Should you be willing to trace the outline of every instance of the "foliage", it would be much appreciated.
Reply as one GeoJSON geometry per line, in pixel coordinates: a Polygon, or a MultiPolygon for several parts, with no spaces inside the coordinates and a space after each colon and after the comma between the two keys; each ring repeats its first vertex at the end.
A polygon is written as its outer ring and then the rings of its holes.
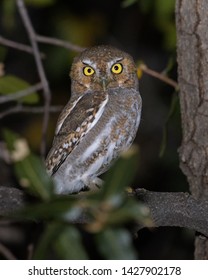
{"type": "MultiPolygon", "coordinates": [[[[25,81],[24,80],[12,75],[5,75],[5,76],[0,78],[0,94],[6,95],[10,94],[15,93],[18,91],[24,90],[28,88],[29,88],[30,84],[25,81]]],[[[38,102],[39,98],[38,94],[35,92],[23,97],[19,99],[20,102],[29,104],[33,104],[38,102]]]]}
{"type": "Polygon", "coordinates": [[[24,187],[29,189],[27,190],[36,196],[39,197],[44,201],[49,200],[52,195],[53,187],[52,183],[50,179],[45,172],[43,162],[35,155],[30,152],[29,148],[25,139],[19,137],[14,133],[9,130],[4,130],[4,137],[7,143],[8,148],[10,152],[10,158],[14,165],[14,169],[20,185],[24,187]]]}
{"type": "Polygon", "coordinates": [[[6,130],[4,134],[14,166],[15,172],[21,185],[28,187],[24,189],[38,198],[36,202],[26,207],[14,215],[20,219],[27,220],[34,220],[45,223],[44,229],[36,246],[33,258],[38,259],[48,259],[52,254],[55,258],[68,259],[89,259],[89,252],[85,247],[83,241],[83,235],[88,235],[96,245],[97,253],[101,258],[108,259],[136,259],[137,255],[133,246],[131,233],[127,230],[126,226],[133,223],[141,223],[150,224],[149,212],[146,207],[127,194],[125,190],[126,186],[132,182],[133,175],[135,174],[135,167],[138,160],[138,152],[135,147],[124,153],[112,168],[105,179],[105,183],[101,190],[94,192],[86,192],[65,196],[56,195],[53,191],[53,183],[46,173],[41,160],[30,152],[25,140],[20,138],[10,131],[6,130]],[[76,227],[76,223],[80,223],[80,227],[76,227]]]}

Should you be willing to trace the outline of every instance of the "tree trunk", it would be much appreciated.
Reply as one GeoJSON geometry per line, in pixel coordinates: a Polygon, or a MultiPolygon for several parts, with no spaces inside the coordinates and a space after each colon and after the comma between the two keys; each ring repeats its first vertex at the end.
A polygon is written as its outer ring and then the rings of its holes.
{"type": "MultiPolygon", "coordinates": [[[[176,0],[176,17],[177,39],[178,78],[180,93],[179,92],[181,111],[183,137],[181,146],[179,150],[180,164],[182,170],[186,176],[189,184],[191,193],[198,199],[208,199],[208,18],[207,14],[208,10],[208,0],[176,0]]],[[[195,242],[195,259],[208,259],[208,239],[203,236],[197,236],[195,242]]]]}

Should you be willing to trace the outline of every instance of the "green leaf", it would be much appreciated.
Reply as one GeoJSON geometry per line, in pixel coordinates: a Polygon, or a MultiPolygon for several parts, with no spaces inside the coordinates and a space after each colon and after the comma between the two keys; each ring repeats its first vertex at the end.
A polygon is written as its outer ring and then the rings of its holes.
{"type": "MultiPolygon", "coordinates": [[[[0,63],[2,64],[3,61],[5,61],[6,56],[8,52],[8,49],[6,47],[2,46],[0,46],[0,63]]],[[[0,75],[0,79],[1,79],[3,75],[0,75]]],[[[4,70],[4,67],[3,68],[4,70]]]]}
{"type": "Polygon", "coordinates": [[[152,220],[150,216],[150,212],[148,207],[142,203],[131,197],[128,197],[123,205],[115,209],[109,213],[108,217],[106,217],[105,226],[114,225],[121,225],[126,223],[135,222],[148,226],[152,225],[152,220]]]}
{"type": "Polygon", "coordinates": [[[147,12],[151,12],[152,7],[154,3],[152,0],[139,0],[138,3],[141,10],[144,14],[149,13],[147,12]]]}
{"type": "Polygon", "coordinates": [[[137,169],[139,155],[137,146],[133,145],[128,151],[124,152],[108,173],[104,180],[105,181],[104,185],[101,190],[101,196],[103,200],[107,200],[116,205],[120,203],[122,200],[125,188],[128,187],[131,182],[132,182],[137,169]]]}
{"type": "Polygon", "coordinates": [[[33,259],[40,260],[47,259],[48,255],[49,249],[51,249],[51,245],[52,241],[56,238],[60,231],[60,225],[56,223],[52,223],[48,225],[47,226],[44,232],[43,232],[39,241],[35,248],[35,253],[34,251],[33,259]]]}
{"type": "Polygon", "coordinates": [[[77,219],[78,219],[81,214],[82,207],[79,205],[79,201],[77,197],[67,196],[55,196],[49,201],[47,201],[36,203],[32,205],[26,206],[23,210],[22,208],[19,212],[15,213],[17,217],[21,218],[30,219],[52,219],[63,220],[68,222],[72,222],[77,219]]]}
{"type": "Polygon", "coordinates": [[[132,180],[137,169],[138,155],[138,148],[134,146],[131,149],[124,153],[111,169],[111,170],[106,177],[104,185],[100,191],[93,194],[89,194],[86,199],[85,203],[88,207],[87,210],[89,214],[88,216],[91,217],[91,221],[87,227],[89,231],[96,232],[100,231],[109,226],[121,225],[127,223],[134,222],[138,222],[142,224],[149,225],[151,224],[151,220],[149,216],[149,209],[143,204],[138,202],[134,197],[130,197],[126,189],[128,185],[132,180]]]}
{"type": "Polygon", "coordinates": [[[26,4],[28,4],[33,6],[42,7],[46,7],[54,4],[56,0],[25,0],[26,4]]]}
{"type": "Polygon", "coordinates": [[[100,201],[100,202],[97,208],[88,209],[88,216],[85,217],[92,217],[88,221],[86,228],[89,232],[100,232],[108,227],[115,226],[121,226],[126,224],[135,223],[135,222],[146,226],[153,226],[152,220],[150,216],[150,211],[148,207],[142,203],[141,203],[132,197],[128,197],[126,194],[125,201],[117,207],[109,205],[105,202],[100,201]]]}
{"type": "Polygon", "coordinates": [[[30,154],[23,160],[15,163],[15,171],[21,185],[24,187],[28,188],[28,191],[44,200],[49,200],[51,197],[53,193],[53,184],[51,178],[47,175],[44,164],[43,163],[38,157],[32,154],[30,154]]]}
{"type": "Polygon", "coordinates": [[[2,15],[2,19],[1,19],[4,26],[7,30],[12,29],[15,27],[15,17],[16,5],[15,1],[11,0],[3,0],[1,4],[2,6],[2,11],[3,11],[2,15]]]}
{"type": "Polygon", "coordinates": [[[176,64],[176,59],[175,54],[173,57],[173,55],[169,57],[168,60],[167,64],[165,68],[162,72],[164,75],[168,75],[169,72],[173,70],[173,69],[176,64]]]}
{"type": "Polygon", "coordinates": [[[115,228],[117,229],[107,229],[101,232],[96,235],[96,241],[97,247],[100,253],[102,254],[105,259],[122,260],[130,260],[137,259],[137,255],[133,246],[132,241],[131,235],[127,230],[119,228],[115,228]]]}
{"type": "Polygon", "coordinates": [[[11,152],[15,149],[14,144],[17,138],[19,137],[18,134],[15,133],[8,129],[4,129],[3,132],[3,136],[6,142],[8,150],[11,152]]]}
{"type": "Polygon", "coordinates": [[[175,7],[175,0],[168,0],[170,1],[164,0],[156,0],[155,3],[155,11],[158,17],[158,20],[161,16],[163,18],[165,17],[170,18],[173,14],[175,7]]]}
{"type": "Polygon", "coordinates": [[[56,258],[67,259],[88,259],[87,255],[83,247],[81,238],[80,233],[74,226],[67,225],[60,223],[54,222],[47,225],[46,228],[42,234],[40,239],[38,243],[34,254],[33,259],[48,259],[48,253],[55,253],[57,254],[56,258]]]}
{"type": "Polygon", "coordinates": [[[31,192],[39,197],[44,200],[49,200],[53,193],[53,184],[51,178],[47,175],[45,167],[43,163],[40,158],[30,152],[28,145],[25,139],[21,138],[18,138],[17,134],[13,133],[14,132],[8,130],[4,130],[3,132],[5,140],[8,146],[10,153],[11,160],[13,161],[14,165],[15,172],[20,184],[25,187],[31,192]]]}
{"type": "Polygon", "coordinates": [[[123,8],[129,7],[130,6],[137,2],[137,0],[124,0],[121,5],[123,8]]]}
{"type": "Polygon", "coordinates": [[[54,243],[54,248],[59,258],[63,259],[80,260],[88,259],[87,253],[86,252],[82,244],[82,239],[79,230],[74,226],[65,226],[59,234],[56,239],[54,243]]]}
{"type": "MultiPolygon", "coordinates": [[[[3,95],[10,94],[23,90],[28,89],[26,88],[30,87],[30,84],[23,80],[15,76],[11,75],[7,75],[1,78],[0,79],[0,94],[5,94],[3,95]]],[[[37,103],[39,99],[39,95],[35,92],[31,94],[23,97],[19,99],[20,101],[24,103],[31,104],[37,103]]]]}
{"type": "Polygon", "coordinates": [[[179,99],[177,94],[175,92],[172,97],[170,106],[169,110],[165,123],[163,130],[162,142],[160,148],[159,157],[162,157],[164,155],[167,144],[168,132],[168,127],[169,123],[177,108],[178,103],[179,99]]]}

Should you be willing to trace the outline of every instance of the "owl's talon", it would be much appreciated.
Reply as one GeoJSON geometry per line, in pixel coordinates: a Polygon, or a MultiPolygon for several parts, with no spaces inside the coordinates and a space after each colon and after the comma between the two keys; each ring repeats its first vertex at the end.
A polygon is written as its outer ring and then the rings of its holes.
{"type": "Polygon", "coordinates": [[[91,180],[92,179],[88,179],[90,178],[84,180],[85,185],[89,190],[90,191],[98,191],[102,186],[104,182],[103,180],[97,177],[91,180]]]}
{"type": "Polygon", "coordinates": [[[94,181],[92,181],[95,186],[99,189],[103,186],[104,182],[103,180],[97,177],[92,180],[94,181]]]}

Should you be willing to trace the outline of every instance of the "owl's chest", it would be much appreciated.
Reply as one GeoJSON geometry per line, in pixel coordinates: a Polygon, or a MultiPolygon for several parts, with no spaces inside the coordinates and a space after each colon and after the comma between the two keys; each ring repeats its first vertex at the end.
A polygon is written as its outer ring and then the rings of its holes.
{"type": "MultiPolygon", "coordinates": [[[[115,95],[109,96],[105,107],[102,114],[91,130],[83,138],[67,159],[63,166],[62,170],[67,170],[69,164],[75,166],[76,171],[78,170],[85,176],[98,176],[107,170],[110,166],[112,161],[113,161],[119,156],[121,152],[129,148],[135,137],[138,127],[140,118],[141,108],[140,99],[135,96],[126,96],[122,94],[119,97],[115,95]]],[[[71,169],[70,174],[75,173],[71,169]]]]}
{"type": "Polygon", "coordinates": [[[109,95],[109,99],[102,117],[103,117],[104,122],[108,122],[113,123],[112,125],[116,128],[121,131],[126,127],[124,126],[128,126],[132,127],[132,126],[135,122],[138,123],[138,118],[140,118],[141,110],[141,99],[139,93],[136,91],[126,90],[122,90],[124,91],[119,91],[111,93],[110,91],[109,95]]]}
{"type": "Polygon", "coordinates": [[[129,144],[135,136],[139,125],[141,110],[139,95],[133,95],[124,94],[127,92],[117,92],[113,94],[109,94],[109,99],[104,111],[102,115],[98,121],[96,125],[91,132],[93,136],[90,143],[97,141],[95,140],[100,139],[101,146],[106,147],[112,142],[115,147],[124,146],[129,146],[129,144]]]}
{"type": "Polygon", "coordinates": [[[110,97],[109,100],[104,111],[102,115],[97,123],[90,132],[83,143],[83,149],[81,158],[81,162],[88,166],[93,166],[93,172],[97,175],[102,173],[109,168],[110,164],[114,160],[119,156],[121,152],[129,148],[133,141],[135,137],[138,128],[140,117],[140,113],[139,100],[138,102],[133,98],[129,98],[126,102],[122,99],[118,102],[119,99],[113,100],[110,97]]]}

